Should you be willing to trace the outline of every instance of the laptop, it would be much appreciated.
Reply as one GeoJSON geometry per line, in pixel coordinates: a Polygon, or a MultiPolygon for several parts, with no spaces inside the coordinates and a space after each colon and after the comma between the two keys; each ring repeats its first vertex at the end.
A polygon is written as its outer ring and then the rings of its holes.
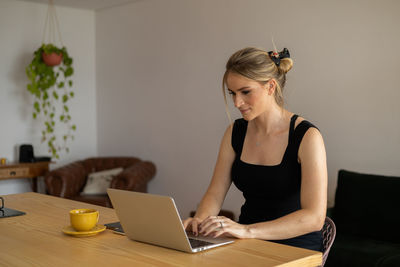
{"type": "Polygon", "coordinates": [[[190,253],[194,253],[234,242],[232,238],[215,238],[199,236],[195,236],[186,232],[183,225],[174,201],[171,197],[165,196],[114,189],[109,188],[107,191],[118,218],[127,237],[133,240],[164,247],[178,250],[190,253]]]}

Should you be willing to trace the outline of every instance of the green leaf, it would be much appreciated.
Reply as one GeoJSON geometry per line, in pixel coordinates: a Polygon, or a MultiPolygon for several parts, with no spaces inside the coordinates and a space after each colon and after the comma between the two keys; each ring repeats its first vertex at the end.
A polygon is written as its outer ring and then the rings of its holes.
{"type": "Polygon", "coordinates": [[[37,114],[35,113],[32,114],[34,119],[38,118],[37,117],[37,114]]]}
{"type": "Polygon", "coordinates": [[[71,129],[72,127],[72,130],[76,131],[76,125],[72,125],[71,129]]]}
{"type": "Polygon", "coordinates": [[[68,81],[69,87],[72,87],[73,83],[72,80],[70,80],[68,81]]]}
{"type": "Polygon", "coordinates": [[[64,86],[64,82],[60,82],[58,85],[58,88],[63,88],[64,86]]]}
{"type": "Polygon", "coordinates": [[[55,53],[60,54],[63,50],[59,48],[52,44],[43,44],[41,48],[42,48],[43,51],[47,54],[55,53]]]}
{"type": "Polygon", "coordinates": [[[28,84],[27,86],[27,90],[32,93],[33,93],[33,88],[32,84],[28,84]]]}
{"type": "Polygon", "coordinates": [[[72,65],[73,60],[72,59],[72,58],[65,56],[63,61],[64,65],[68,66],[72,65]]]}
{"type": "Polygon", "coordinates": [[[66,78],[72,75],[73,73],[73,68],[71,67],[69,67],[65,70],[64,75],[66,78]]]}
{"type": "Polygon", "coordinates": [[[69,110],[67,106],[66,105],[63,106],[65,111],[66,112],[70,111],[69,110]]]}
{"type": "Polygon", "coordinates": [[[59,97],[56,91],[53,91],[53,96],[57,101],[59,97]]]}
{"type": "Polygon", "coordinates": [[[54,118],[55,114],[53,113],[51,113],[50,116],[50,118],[54,118]]]}
{"type": "Polygon", "coordinates": [[[39,102],[36,101],[34,104],[34,108],[38,114],[39,112],[40,114],[40,106],[39,102]]]}
{"type": "Polygon", "coordinates": [[[60,120],[61,122],[64,121],[65,116],[64,115],[60,115],[60,120]]]}
{"type": "Polygon", "coordinates": [[[63,103],[66,103],[67,102],[69,98],[67,94],[66,94],[64,95],[63,96],[63,103]]]}
{"type": "Polygon", "coordinates": [[[71,98],[74,97],[74,92],[70,92],[70,96],[71,98]]]}

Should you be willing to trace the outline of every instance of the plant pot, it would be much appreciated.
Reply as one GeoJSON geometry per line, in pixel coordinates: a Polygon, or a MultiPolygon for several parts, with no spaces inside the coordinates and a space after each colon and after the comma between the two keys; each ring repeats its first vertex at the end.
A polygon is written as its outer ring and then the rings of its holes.
{"type": "Polygon", "coordinates": [[[63,57],[62,58],[62,53],[59,54],[55,53],[45,54],[47,53],[42,53],[42,58],[45,64],[49,66],[55,66],[59,65],[62,61],[63,57]]]}

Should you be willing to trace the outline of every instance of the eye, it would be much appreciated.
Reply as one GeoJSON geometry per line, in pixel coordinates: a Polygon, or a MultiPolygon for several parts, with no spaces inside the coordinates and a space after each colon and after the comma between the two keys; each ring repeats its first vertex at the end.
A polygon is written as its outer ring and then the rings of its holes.
{"type": "Polygon", "coordinates": [[[228,93],[228,94],[232,95],[236,95],[235,94],[234,92],[229,90],[228,93]]]}
{"type": "Polygon", "coordinates": [[[250,93],[250,91],[248,90],[244,91],[242,91],[242,94],[246,95],[250,93]]]}

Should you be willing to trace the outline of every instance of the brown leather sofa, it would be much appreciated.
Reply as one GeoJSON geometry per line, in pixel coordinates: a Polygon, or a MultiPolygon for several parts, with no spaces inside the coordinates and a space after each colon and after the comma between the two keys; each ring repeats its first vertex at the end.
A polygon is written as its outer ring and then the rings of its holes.
{"type": "Polygon", "coordinates": [[[100,157],[96,158],[90,158],[83,160],[74,162],[49,172],[45,176],[45,181],[47,193],[51,195],[103,206],[108,207],[112,207],[110,200],[106,194],[94,195],[80,195],[86,183],[87,178],[90,173],[121,167],[124,169],[121,173],[115,176],[111,181],[110,188],[141,192],[147,192],[147,182],[155,176],[156,169],[155,165],[149,161],[143,161],[134,157],[100,157]]]}

